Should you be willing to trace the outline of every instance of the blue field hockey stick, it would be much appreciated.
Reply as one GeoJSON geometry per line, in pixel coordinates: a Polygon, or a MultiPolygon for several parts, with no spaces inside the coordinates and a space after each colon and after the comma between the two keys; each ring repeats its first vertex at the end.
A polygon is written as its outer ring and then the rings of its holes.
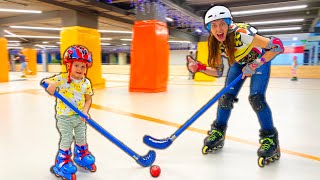
{"type": "Polygon", "coordinates": [[[223,95],[241,79],[243,74],[241,73],[238,77],[227,86],[223,89],[214,97],[210,100],[199,110],[182,126],[173,134],[168,138],[162,139],[156,139],[148,135],[145,135],[143,138],[144,143],[151,147],[159,149],[164,149],[170,146],[175,139],[194,122],[207,110],[223,95]]]}
{"type": "MultiPolygon", "coordinates": [[[[151,166],[155,160],[156,156],[155,151],[151,150],[149,151],[147,155],[143,156],[140,156],[129,148],[124,144],[108,132],[94,121],[88,117],[79,110],[65,98],[58,92],[56,90],[54,93],[54,96],[58,98],[71,108],[74,111],[79,115],[84,118],[85,118],[88,123],[89,124],[113,143],[120,148],[125,152],[136,160],[136,162],[145,167],[151,166]]],[[[49,87],[48,86],[48,84],[44,82],[42,82],[41,85],[45,88],[49,87]]]]}

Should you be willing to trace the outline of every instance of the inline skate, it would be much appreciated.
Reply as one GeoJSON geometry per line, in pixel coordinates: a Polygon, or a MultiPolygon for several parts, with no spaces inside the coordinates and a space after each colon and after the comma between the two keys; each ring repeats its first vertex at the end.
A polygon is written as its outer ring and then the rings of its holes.
{"type": "Polygon", "coordinates": [[[280,150],[278,138],[278,133],[276,129],[275,128],[272,130],[260,130],[260,143],[261,145],[257,152],[258,156],[258,164],[260,167],[264,167],[264,166],[269,164],[270,163],[280,159],[280,150]]]}
{"type": "Polygon", "coordinates": [[[94,157],[88,150],[88,145],[81,146],[75,145],[74,153],[75,155],[74,159],[75,163],[81,167],[85,167],[83,168],[90,170],[91,172],[95,172],[96,171],[96,167],[94,163],[95,162],[95,158],[94,157]]]}
{"type": "Polygon", "coordinates": [[[212,152],[212,150],[216,150],[221,149],[224,145],[225,135],[227,126],[226,125],[220,126],[217,125],[216,121],[211,125],[211,129],[212,130],[208,131],[208,135],[204,140],[204,147],[202,148],[202,152],[203,154],[207,154],[208,152],[212,152]]]}
{"type": "Polygon", "coordinates": [[[71,159],[71,156],[72,154],[70,149],[65,151],[64,151],[60,149],[57,157],[55,165],[51,167],[50,171],[58,177],[62,177],[65,180],[76,180],[76,176],[75,174],[77,170],[76,166],[73,163],[71,159]]]}

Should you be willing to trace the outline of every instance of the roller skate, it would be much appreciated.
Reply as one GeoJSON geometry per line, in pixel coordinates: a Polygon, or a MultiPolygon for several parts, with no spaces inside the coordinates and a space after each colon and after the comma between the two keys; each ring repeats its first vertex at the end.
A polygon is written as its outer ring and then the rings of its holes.
{"type": "Polygon", "coordinates": [[[204,147],[202,148],[202,152],[203,154],[207,154],[208,152],[212,152],[212,150],[216,150],[220,149],[224,146],[225,134],[227,125],[220,126],[219,127],[215,121],[211,126],[211,130],[208,133],[209,136],[204,139],[204,147]]]}
{"type": "Polygon", "coordinates": [[[71,149],[64,151],[60,149],[57,157],[55,165],[51,167],[50,171],[58,177],[62,177],[62,179],[67,180],[76,180],[76,176],[75,174],[77,170],[77,167],[72,163],[71,156],[71,149]]]}
{"type": "Polygon", "coordinates": [[[291,81],[297,81],[298,80],[297,77],[292,77],[291,81]]]}
{"type": "Polygon", "coordinates": [[[88,150],[88,145],[81,146],[75,145],[74,153],[75,155],[74,159],[75,163],[81,167],[85,167],[83,168],[90,170],[91,172],[95,172],[96,171],[96,167],[94,163],[95,162],[95,158],[94,157],[88,150]]]}
{"type": "Polygon", "coordinates": [[[280,150],[278,138],[278,133],[276,129],[275,128],[272,130],[260,130],[260,143],[261,145],[257,152],[258,156],[258,164],[260,167],[264,167],[264,166],[269,164],[270,163],[280,159],[280,150]]]}

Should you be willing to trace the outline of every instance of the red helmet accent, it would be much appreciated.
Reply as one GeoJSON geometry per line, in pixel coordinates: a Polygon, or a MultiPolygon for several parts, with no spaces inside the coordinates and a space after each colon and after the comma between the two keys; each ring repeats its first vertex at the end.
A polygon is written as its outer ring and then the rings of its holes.
{"type": "Polygon", "coordinates": [[[77,61],[83,62],[87,64],[87,67],[91,67],[92,65],[92,57],[91,52],[89,52],[87,48],[81,45],[73,45],[66,49],[65,53],[64,51],[63,59],[63,63],[66,64],[70,62],[77,61]]]}

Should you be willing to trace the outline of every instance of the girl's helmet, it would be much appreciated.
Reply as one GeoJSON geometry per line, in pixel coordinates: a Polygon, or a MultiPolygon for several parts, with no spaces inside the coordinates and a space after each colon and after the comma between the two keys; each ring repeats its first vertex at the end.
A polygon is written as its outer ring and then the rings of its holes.
{"type": "Polygon", "coordinates": [[[68,69],[68,83],[72,82],[71,81],[70,74],[72,67],[72,63],[75,61],[83,62],[86,63],[87,67],[88,68],[92,66],[92,56],[91,54],[86,47],[79,45],[73,45],[66,49],[65,53],[64,51],[63,60],[63,64],[71,63],[68,69]]]}
{"type": "Polygon", "coordinates": [[[229,26],[231,23],[232,18],[230,10],[224,6],[213,6],[206,12],[204,20],[205,27],[206,27],[209,32],[211,28],[211,22],[218,19],[224,19],[229,26]]]}

